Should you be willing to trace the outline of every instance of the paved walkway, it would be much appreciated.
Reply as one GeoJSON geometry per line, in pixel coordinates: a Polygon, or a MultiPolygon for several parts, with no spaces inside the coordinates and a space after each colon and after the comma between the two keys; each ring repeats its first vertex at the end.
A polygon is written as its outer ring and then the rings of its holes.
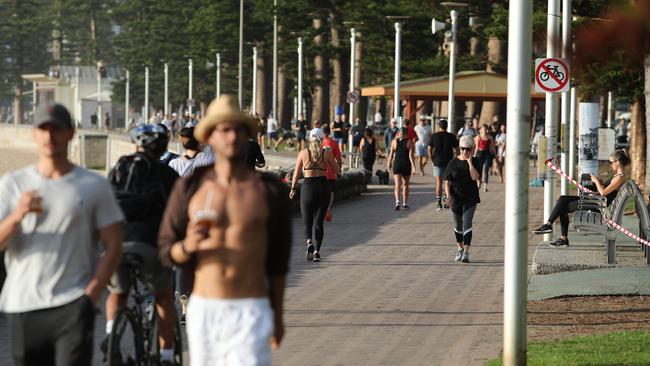
{"type": "MultiPolygon", "coordinates": [[[[498,355],[501,349],[503,274],[504,185],[492,184],[490,192],[481,194],[482,203],[477,210],[474,225],[474,243],[470,265],[454,262],[455,247],[449,211],[436,212],[432,200],[432,177],[415,177],[410,211],[393,211],[392,190],[386,186],[376,187],[362,197],[342,204],[334,209],[334,220],[326,226],[325,242],[322,250],[323,260],[320,264],[306,263],[303,258],[300,220],[294,220],[295,247],[286,305],[287,336],[280,350],[275,355],[275,363],[283,365],[482,365],[485,361],[498,355]]],[[[537,193],[531,203],[531,223],[541,221],[541,195],[537,193]]],[[[536,244],[534,240],[529,247],[531,258],[536,244]]]]}
{"type": "MultiPolygon", "coordinates": [[[[432,177],[415,177],[409,211],[393,211],[392,186],[372,186],[368,193],[334,207],[334,221],[327,223],[321,263],[309,263],[304,260],[301,218],[294,218],[294,249],[286,299],[286,337],[279,351],[274,354],[274,365],[479,365],[501,352],[503,272],[504,184],[491,184],[489,192],[481,194],[482,203],[476,213],[474,225],[474,243],[470,265],[454,262],[455,247],[449,211],[434,211],[432,177]]],[[[541,222],[541,188],[535,188],[531,193],[530,216],[531,225],[541,222]]],[[[8,364],[6,326],[0,316],[0,364],[8,364]]],[[[533,254],[537,240],[529,242],[529,257],[533,254]]],[[[98,318],[96,335],[102,334],[103,322],[98,318]]]]}

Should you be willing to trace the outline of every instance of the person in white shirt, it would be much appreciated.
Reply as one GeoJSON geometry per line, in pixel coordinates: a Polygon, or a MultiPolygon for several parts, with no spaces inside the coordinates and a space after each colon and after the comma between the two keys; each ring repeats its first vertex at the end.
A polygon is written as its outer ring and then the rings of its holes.
{"type": "MultiPolygon", "coordinates": [[[[278,137],[277,134],[278,124],[272,114],[269,114],[267,121],[267,130],[268,144],[271,144],[271,141],[276,141],[278,137]]],[[[268,149],[271,147],[267,146],[266,148],[268,149]]]]}
{"type": "Polygon", "coordinates": [[[12,360],[17,365],[90,365],[92,361],[95,308],[112,274],[120,262],[122,250],[122,224],[124,217],[109,183],[105,178],[75,165],[68,160],[68,147],[75,134],[69,112],[61,104],[40,104],[34,114],[33,134],[38,152],[38,163],[9,173],[0,178],[0,250],[4,250],[7,276],[0,298],[0,311],[4,313],[7,320],[12,360]]]}
{"type": "Polygon", "coordinates": [[[432,128],[428,125],[426,120],[424,116],[420,117],[420,122],[414,129],[417,135],[418,139],[415,145],[415,156],[418,158],[421,175],[425,176],[425,168],[428,162],[428,145],[431,138],[432,132],[432,128]]]}
{"type": "Polygon", "coordinates": [[[169,162],[169,166],[179,174],[179,176],[184,177],[190,175],[194,170],[194,165],[195,165],[197,156],[202,153],[200,145],[194,136],[194,125],[191,125],[180,130],[179,134],[181,143],[185,151],[183,155],[169,162]]]}

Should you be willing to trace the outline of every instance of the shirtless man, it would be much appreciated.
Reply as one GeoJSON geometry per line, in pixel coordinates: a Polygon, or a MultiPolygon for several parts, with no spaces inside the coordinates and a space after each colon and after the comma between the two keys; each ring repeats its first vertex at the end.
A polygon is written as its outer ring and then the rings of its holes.
{"type": "Polygon", "coordinates": [[[184,271],[193,271],[194,279],[187,314],[187,328],[191,365],[268,365],[271,361],[271,348],[278,348],[284,333],[283,314],[283,298],[290,253],[291,233],[287,187],[276,179],[248,170],[245,161],[246,140],[257,133],[257,121],[241,112],[236,99],[228,95],[223,95],[211,103],[204,118],[195,128],[195,135],[199,142],[211,144],[219,158],[213,166],[197,170],[193,175],[180,181],[173,191],[162,223],[159,242],[161,258],[165,263],[183,266],[184,271]]]}

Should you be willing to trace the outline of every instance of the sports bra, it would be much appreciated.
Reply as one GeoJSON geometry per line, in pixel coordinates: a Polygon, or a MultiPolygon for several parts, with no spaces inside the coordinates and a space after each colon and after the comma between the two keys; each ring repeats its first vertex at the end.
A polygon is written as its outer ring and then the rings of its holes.
{"type": "Polygon", "coordinates": [[[305,164],[303,168],[305,171],[312,170],[326,171],[326,166],[324,160],[324,151],[325,150],[321,149],[321,153],[319,158],[315,163],[312,159],[311,151],[307,150],[309,157],[309,161],[305,164]],[[319,165],[322,161],[323,165],[319,165]]]}

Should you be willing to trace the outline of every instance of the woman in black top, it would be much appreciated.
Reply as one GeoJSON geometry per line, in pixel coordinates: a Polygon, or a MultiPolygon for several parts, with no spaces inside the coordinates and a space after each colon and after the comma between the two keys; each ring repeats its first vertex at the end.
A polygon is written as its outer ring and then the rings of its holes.
{"type": "Polygon", "coordinates": [[[401,207],[404,209],[410,209],[407,203],[409,195],[409,184],[411,173],[415,170],[414,145],[412,141],[407,138],[408,132],[407,127],[403,127],[398,130],[396,138],[392,141],[388,161],[388,170],[393,172],[395,183],[395,188],[394,192],[396,201],[395,210],[400,210],[400,205],[399,196],[401,190],[402,194],[403,203],[401,207]]]}
{"type": "MultiPolygon", "coordinates": [[[[625,150],[622,149],[613,151],[609,158],[609,163],[610,167],[615,174],[609,179],[603,183],[601,179],[591,174],[591,180],[595,186],[595,190],[602,196],[606,196],[608,206],[614,200],[619,189],[626,180],[624,173],[624,167],[630,163],[630,158],[625,150]]],[[[561,235],[559,239],[548,244],[555,247],[564,246],[569,246],[568,235],[569,218],[568,214],[576,211],[578,207],[578,196],[572,196],[564,195],[559,198],[550,215],[547,222],[533,231],[536,234],[542,234],[553,233],[552,224],[558,218],[560,218],[561,228],[561,235]]]]}
{"type": "Polygon", "coordinates": [[[374,138],[372,129],[366,128],[364,131],[364,135],[360,142],[359,147],[361,151],[362,157],[362,161],[364,169],[369,171],[372,173],[377,154],[384,156],[380,149],[379,150],[376,138],[374,138]]]}
{"type": "Polygon", "coordinates": [[[445,184],[445,191],[452,214],[455,235],[458,249],[454,260],[469,263],[469,250],[472,238],[472,223],[477,204],[480,203],[479,191],[476,182],[479,178],[479,172],[477,168],[479,165],[479,160],[472,157],[474,146],[474,141],[472,137],[468,136],[462,136],[459,142],[460,150],[460,154],[451,160],[447,166],[443,177],[445,184]]]}

